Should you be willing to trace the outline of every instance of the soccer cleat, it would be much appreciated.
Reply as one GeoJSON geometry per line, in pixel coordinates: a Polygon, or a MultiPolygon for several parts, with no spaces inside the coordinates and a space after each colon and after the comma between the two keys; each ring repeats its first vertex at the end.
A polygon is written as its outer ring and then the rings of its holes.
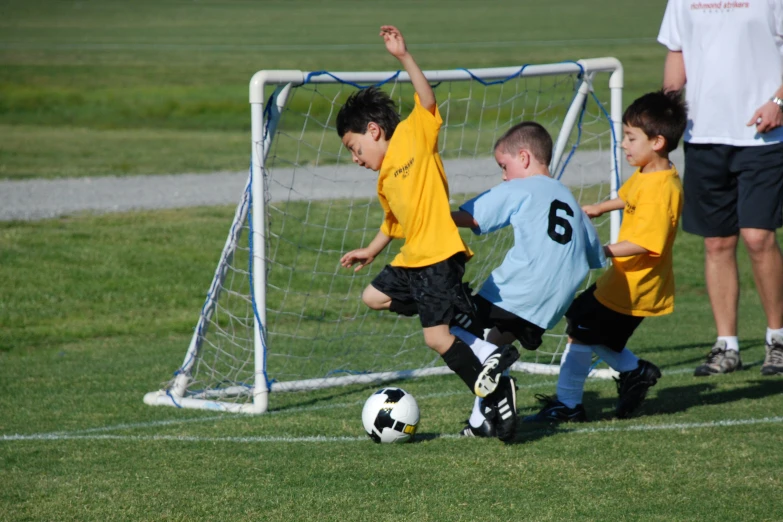
{"type": "Polygon", "coordinates": [[[742,364],[739,352],[736,350],[728,350],[726,341],[718,339],[707,356],[705,363],[697,367],[694,372],[694,376],[708,376],[718,374],[730,373],[734,371],[742,369],[742,364]]]}
{"type": "Polygon", "coordinates": [[[478,428],[470,425],[469,421],[466,421],[466,426],[460,431],[459,435],[465,437],[490,438],[495,438],[497,435],[495,427],[489,420],[485,419],[478,428]]]}
{"type": "Polygon", "coordinates": [[[619,377],[615,379],[619,396],[616,411],[617,417],[623,419],[630,417],[633,412],[639,407],[645,398],[649,388],[655,385],[662,374],[657,366],[648,361],[640,359],[638,367],[633,370],[619,373],[619,377]]]}
{"type": "Polygon", "coordinates": [[[483,398],[487,397],[495,391],[499,383],[500,378],[503,372],[511,366],[519,357],[519,351],[512,345],[508,344],[499,346],[485,361],[482,369],[474,384],[474,393],[479,397],[483,398]]]}
{"type": "Polygon", "coordinates": [[[536,394],[535,397],[538,401],[544,404],[541,410],[536,414],[524,417],[522,422],[527,423],[556,424],[564,422],[587,422],[586,413],[582,404],[577,404],[574,408],[570,408],[560,401],[555,396],[551,396],[536,394]]]}
{"type": "Polygon", "coordinates": [[[767,376],[783,374],[783,337],[776,334],[772,336],[772,341],[765,346],[766,352],[764,361],[761,368],[761,374],[767,376]]]}
{"type": "Polygon", "coordinates": [[[507,376],[501,376],[496,390],[484,399],[482,407],[484,416],[489,422],[494,424],[497,436],[502,441],[507,442],[513,440],[516,434],[517,424],[516,393],[516,382],[514,378],[507,376]]]}

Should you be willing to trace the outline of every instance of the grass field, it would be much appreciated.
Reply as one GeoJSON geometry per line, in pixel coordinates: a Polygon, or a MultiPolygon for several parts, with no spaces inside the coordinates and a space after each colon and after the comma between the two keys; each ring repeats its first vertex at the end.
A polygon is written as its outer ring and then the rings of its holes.
{"type": "MultiPolygon", "coordinates": [[[[634,419],[618,421],[612,415],[616,392],[612,381],[588,381],[585,402],[591,422],[548,430],[523,427],[515,444],[457,438],[473,400],[454,375],[399,383],[416,397],[423,414],[416,443],[397,446],[376,446],[364,435],[360,417],[362,403],[376,388],[363,386],[272,396],[270,414],[254,417],[145,406],[142,395],[160,387],[182,361],[234,210],[218,207],[73,217],[33,222],[0,222],[0,517],[0,521],[229,520],[312,521],[421,520],[781,520],[783,379],[760,377],[765,322],[745,253],[741,254],[740,332],[745,370],[713,380],[691,376],[712,343],[714,328],[703,281],[700,240],[681,233],[676,241],[677,312],[645,321],[632,339],[632,350],[662,367],[664,375],[634,419]]],[[[659,85],[664,50],[654,42],[665,2],[565,1],[530,5],[460,1],[373,3],[340,1],[190,2],[0,1],[0,179],[244,170],[248,154],[247,82],[260,68],[375,69],[395,66],[380,45],[376,27],[388,22],[401,26],[423,68],[473,67],[545,62],[605,55],[619,56],[626,68],[626,101],[659,85]]],[[[536,411],[535,393],[554,393],[554,377],[519,375],[519,414],[536,411]]]]}
{"type": "Polygon", "coordinates": [[[638,5],[617,0],[559,2],[555,12],[552,4],[457,1],[373,3],[340,0],[330,1],[125,2],[108,0],[79,2],[3,0],[0,11],[0,179],[196,172],[245,170],[249,153],[249,125],[248,84],[253,73],[260,69],[343,70],[397,70],[398,64],[384,49],[377,30],[383,22],[400,25],[420,65],[426,69],[470,68],[544,63],[598,56],[618,56],[626,66],[626,100],[659,86],[665,49],[654,41],[665,4],[663,0],[638,5]]]}
{"type": "MultiPolygon", "coordinates": [[[[747,259],[742,255],[741,320],[745,371],[715,379],[695,379],[691,370],[702,359],[713,332],[700,272],[700,245],[694,237],[680,234],[675,247],[678,284],[677,313],[645,322],[634,337],[633,350],[660,365],[665,376],[651,392],[638,417],[624,421],[613,420],[614,383],[590,380],[585,403],[592,422],[555,430],[523,429],[516,444],[454,438],[470,410],[471,398],[455,376],[400,383],[418,399],[422,414],[418,443],[400,446],[375,446],[363,433],[360,420],[362,402],[375,388],[356,386],[318,392],[275,395],[269,415],[254,417],[149,407],[142,403],[142,394],[155,389],[180,364],[233,209],[213,208],[82,217],[0,225],[0,280],[4,281],[0,312],[0,451],[0,520],[393,520],[413,517],[424,520],[567,520],[780,520],[774,500],[781,492],[780,424],[783,420],[783,380],[759,376],[765,321],[753,289],[747,259]]],[[[553,393],[555,378],[521,375],[519,405],[522,415],[535,411],[534,393],[553,393]]]]}

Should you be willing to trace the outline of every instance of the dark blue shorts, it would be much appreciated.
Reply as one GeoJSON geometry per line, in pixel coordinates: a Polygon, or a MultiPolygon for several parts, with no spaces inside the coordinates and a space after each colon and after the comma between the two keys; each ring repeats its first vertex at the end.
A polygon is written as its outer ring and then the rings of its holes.
{"type": "Polygon", "coordinates": [[[685,163],[683,176],[684,202],[682,221],[684,231],[705,237],[726,237],[736,235],[741,228],[750,228],[774,230],[783,226],[783,144],[743,147],[726,145],[685,143],[685,163]]]}

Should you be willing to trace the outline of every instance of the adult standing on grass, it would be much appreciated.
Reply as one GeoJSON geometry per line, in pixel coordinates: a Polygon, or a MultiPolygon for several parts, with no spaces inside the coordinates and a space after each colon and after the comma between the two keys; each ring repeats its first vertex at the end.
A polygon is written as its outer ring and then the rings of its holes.
{"type": "Polygon", "coordinates": [[[783,0],[704,1],[694,0],[669,0],[658,38],[669,50],[665,64],[663,85],[665,90],[680,90],[687,85],[686,93],[689,115],[685,136],[685,153],[683,230],[704,237],[706,285],[717,329],[717,339],[704,364],[696,368],[695,375],[700,376],[728,373],[743,368],[739,352],[737,317],[738,313],[739,283],[736,253],[740,235],[750,256],[756,287],[767,319],[766,356],[761,369],[762,375],[783,374],[783,258],[774,232],[783,225],[783,60],[783,0]]]}

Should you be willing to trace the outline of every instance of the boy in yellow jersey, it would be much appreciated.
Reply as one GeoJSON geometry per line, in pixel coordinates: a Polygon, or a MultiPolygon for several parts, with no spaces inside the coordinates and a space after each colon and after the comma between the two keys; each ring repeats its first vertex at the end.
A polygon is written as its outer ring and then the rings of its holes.
{"type": "Polygon", "coordinates": [[[337,116],[337,131],[355,163],[378,173],[377,193],[385,215],[379,232],[369,245],[344,254],[340,261],[345,268],[356,265],[355,272],[370,263],[395,238],[405,238],[404,245],[390,265],[386,266],[363,292],[362,301],[374,310],[387,310],[408,316],[419,315],[426,344],[442,356],[445,362],[473,391],[481,371],[497,376],[498,386],[484,401],[493,408],[502,408],[506,418],[498,430],[514,430],[516,425],[515,386],[511,378],[499,376],[520,356],[515,348],[507,345],[498,348],[498,357],[492,358],[492,367],[486,370],[468,345],[450,333],[449,324],[458,313],[474,316],[472,302],[462,282],[466,261],[473,255],[463,241],[451,217],[446,176],[438,150],[438,135],[442,121],[431,86],[407,49],[400,31],[392,26],[382,26],[380,33],[390,54],[396,57],[409,75],[415,91],[415,105],[410,115],[401,122],[392,100],[382,91],[372,87],[361,90],[349,97],[337,116]]]}
{"type": "Polygon", "coordinates": [[[629,164],[639,168],[619,189],[617,198],[582,208],[589,217],[596,217],[613,210],[624,209],[618,242],[604,247],[606,257],[613,258],[612,266],[588,289],[576,298],[567,312],[569,343],[562,358],[556,397],[540,397],[545,405],[537,414],[525,418],[524,422],[541,422],[586,421],[586,416],[582,402],[583,390],[594,352],[618,373],[617,386],[619,397],[615,413],[620,418],[627,418],[637,409],[662,373],[652,362],[639,359],[626,348],[626,343],[643,318],[668,314],[673,311],[675,286],[672,262],[672,249],[682,208],[683,190],[677,171],[669,160],[669,153],[675,149],[685,129],[687,119],[685,103],[679,95],[658,91],[641,96],[627,108],[623,116],[624,139],[621,144],[629,164]]]}

